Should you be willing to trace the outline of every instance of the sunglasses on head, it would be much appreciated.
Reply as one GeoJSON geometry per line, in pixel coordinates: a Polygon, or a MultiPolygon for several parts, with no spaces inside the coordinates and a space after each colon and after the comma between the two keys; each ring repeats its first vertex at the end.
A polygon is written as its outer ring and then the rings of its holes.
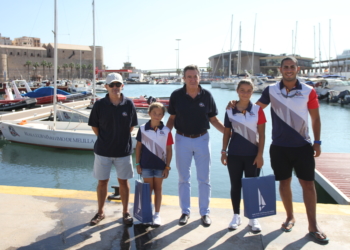
{"type": "Polygon", "coordinates": [[[108,85],[111,89],[112,88],[116,86],[117,87],[121,87],[122,83],[118,82],[113,82],[108,85]]]}

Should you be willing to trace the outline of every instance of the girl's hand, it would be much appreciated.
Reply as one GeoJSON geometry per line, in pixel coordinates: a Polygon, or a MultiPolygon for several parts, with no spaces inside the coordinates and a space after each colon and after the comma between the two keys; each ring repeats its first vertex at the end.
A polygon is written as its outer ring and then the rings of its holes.
{"type": "Polygon", "coordinates": [[[257,155],[253,163],[254,166],[256,163],[257,168],[262,168],[262,167],[264,163],[262,155],[257,155]]]}
{"type": "Polygon", "coordinates": [[[227,164],[227,155],[226,154],[222,154],[221,156],[221,160],[222,164],[226,166],[227,164]]]}
{"type": "Polygon", "coordinates": [[[137,165],[137,173],[140,174],[142,173],[142,170],[140,165],[137,165]]]}
{"type": "Polygon", "coordinates": [[[163,175],[163,179],[166,179],[169,175],[169,170],[168,169],[164,169],[163,172],[162,177],[163,175]]]}

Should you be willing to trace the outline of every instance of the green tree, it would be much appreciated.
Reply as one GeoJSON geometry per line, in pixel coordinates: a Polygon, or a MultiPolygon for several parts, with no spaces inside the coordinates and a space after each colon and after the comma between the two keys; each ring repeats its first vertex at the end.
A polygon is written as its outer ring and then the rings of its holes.
{"type": "Polygon", "coordinates": [[[220,68],[219,70],[218,68],[219,75],[222,76],[222,75],[224,71],[224,70],[220,68]]]}
{"type": "Polygon", "coordinates": [[[66,63],[62,65],[62,67],[64,70],[64,75],[67,79],[66,70],[68,67],[69,67],[67,63],[66,63]]]}
{"type": "Polygon", "coordinates": [[[47,68],[49,68],[49,73],[51,76],[51,69],[53,65],[51,62],[48,62],[47,64],[47,68]]]}
{"type": "Polygon", "coordinates": [[[93,72],[92,69],[93,69],[93,65],[92,64],[88,64],[87,68],[88,70],[88,74],[89,72],[88,77],[88,78],[92,78],[93,73],[92,75],[93,72]]]}
{"type": "Polygon", "coordinates": [[[148,73],[147,71],[147,75],[150,76],[152,75],[152,72],[149,71],[148,73]]]}
{"type": "Polygon", "coordinates": [[[177,70],[176,68],[176,73],[177,73],[179,77],[180,75],[182,71],[182,70],[178,68],[177,70]]]}
{"type": "Polygon", "coordinates": [[[83,64],[82,65],[83,76],[81,77],[85,78],[85,70],[87,69],[87,65],[83,64]]]}
{"type": "Polygon", "coordinates": [[[36,63],[33,63],[33,65],[35,73],[35,77],[37,77],[37,71],[39,66],[40,66],[38,62],[34,62],[36,63]]]}
{"type": "Polygon", "coordinates": [[[212,68],[211,67],[207,67],[207,71],[209,74],[209,76],[211,76],[212,68]]]}
{"type": "Polygon", "coordinates": [[[28,78],[29,76],[28,82],[30,79],[29,68],[32,63],[31,61],[25,61],[27,62],[23,65],[26,67],[27,67],[28,71],[28,78]]]}
{"type": "Polygon", "coordinates": [[[80,73],[80,64],[76,63],[78,64],[75,64],[76,73],[77,77],[79,74],[79,78],[81,78],[80,73]]]}
{"type": "Polygon", "coordinates": [[[45,76],[45,68],[47,65],[47,61],[43,60],[45,61],[43,61],[39,64],[43,67],[43,80],[45,76]]]}
{"type": "Polygon", "coordinates": [[[57,74],[59,77],[61,66],[57,66],[57,74]]]}
{"type": "Polygon", "coordinates": [[[70,63],[69,66],[71,70],[71,78],[73,78],[73,69],[75,66],[75,64],[74,63],[70,63]]]}
{"type": "Polygon", "coordinates": [[[268,75],[273,76],[274,75],[274,71],[271,69],[270,69],[267,71],[268,75]]]}

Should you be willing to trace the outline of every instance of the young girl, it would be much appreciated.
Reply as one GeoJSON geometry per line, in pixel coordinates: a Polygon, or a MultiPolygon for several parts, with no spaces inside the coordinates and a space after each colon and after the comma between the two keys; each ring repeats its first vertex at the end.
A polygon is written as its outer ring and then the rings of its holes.
{"type": "MultiPolygon", "coordinates": [[[[223,146],[221,159],[222,165],[227,165],[230,177],[231,185],[231,197],[234,213],[233,219],[229,225],[229,229],[236,229],[241,223],[240,212],[241,190],[242,185],[241,180],[244,172],[246,177],[254,177],[259,176],[261,167],[263,166],[263,154],[265,139],[265,127],[266,119],[263,110],[257,105],[250,102],[253,91],[253,86],[252,82],[246,80],[242,80],[238,83],[237,90],[239,100],[236,104],[235,108],[227,110],[225,116],[225,129],[223,137],[223,146]],[[228,152],[226,150],[229,142],[228,152]],[[231,131],[232,129],[232,135],[230,140],[231,131]]],[[[261,231],[261,227],[257,219],[250,219],[248,225],[252,227],[252,231],[261,231]]]]}
{"type": "Polygon", "coordinates": [[[154,190],[154,201],[155,213],[153,217],[153,225],[157,226],[161,225],[161,219],[159,214],[162,197],[162,180],[168,177],[170,169],[170,163],[172,156],[172,148],[173,140],[171,132],[169,128],[163,125],[162,119],[165,113],[165,107],[160,102],[154,102],[149,107],[148,113],[152,119],[145,124],[140,126],[137,136],[136,155],[136,160],[137,172],[142,175],[144,182],[150,184],[151,196],[154,190]]]}

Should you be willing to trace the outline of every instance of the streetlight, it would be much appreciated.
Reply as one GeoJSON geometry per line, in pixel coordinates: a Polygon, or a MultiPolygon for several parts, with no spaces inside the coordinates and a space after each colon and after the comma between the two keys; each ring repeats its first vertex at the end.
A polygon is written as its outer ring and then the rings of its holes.
{"type": "Polygon", "coordinates": [[[177,69],[179,69],[179,41],[180,43],[181,39],[176,39],[176,40],[178,43],[178,50],[177,48],[178,52],[176,53],[178,53],[177,60],[177,69]]]}
{"type": "Polygon", "coordinates": [[[178,49],[175,49],[176,53],[176,64],[175,73],[177,71],[178,67],[178,49]]]}

